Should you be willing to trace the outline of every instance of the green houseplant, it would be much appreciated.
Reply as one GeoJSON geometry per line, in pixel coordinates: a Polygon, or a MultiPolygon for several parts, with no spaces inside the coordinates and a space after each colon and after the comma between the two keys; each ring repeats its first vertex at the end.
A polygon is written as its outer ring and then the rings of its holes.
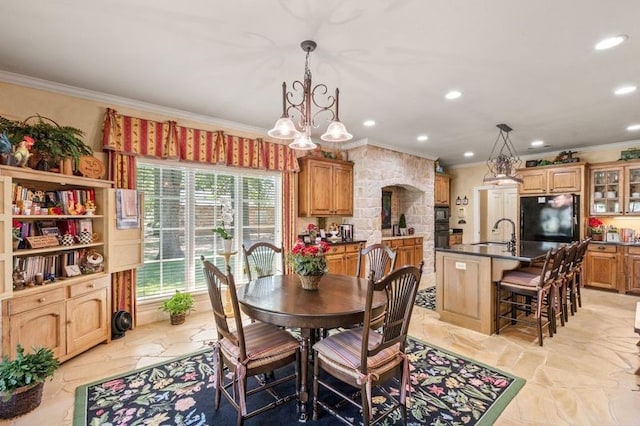
{"type": "Polygon", "coordinates": [[[34,144],[32,150],[40,154],[41,157],[53,163],[57,163],[67,158],[71,158],[76,166],[81,156],[94,154],[91,147],[87,146],[81,139],[84,135],[83,130],[68,126],[61,126],[53,120],[39,115],[34,115],[22,121],[14,121],[0,116],[0,133],[6,131],[12,144],[17,145],[25,136],[29,136],[34,139],[34,144]]]}
{"type": "Polygon", "coordinates": [[[407,235],[407,227],[406,218],[404,214],[405,213],[402,213],[399,218],[399,222],[398,226],[400,231],[400,235],[407,235]]]}
{"type": "Polygon", "coordinates": [[[182,293],[176,289],[176,293],[170,298],[164,301],[160,308],[164,311],[170,313],[171,325],[176,325],[184,323],[185,319],[187,313],[194,309],[194,301],[192,295],[189,293],[182,293]]]}
{"type": "Polygon", "coordinates": [[[0,393],[2,397],[0,401],[0,418],[10,418],[25,414],[41,404],[43,386],[46,379],[51,377],[59,366],[59,362],[50,348],[35,348],[32,353],[24,354],[24,348],[18,343],[16,350],[16,356],[12,361],[7,355],[3,356],[0,366],[0,393]]]}

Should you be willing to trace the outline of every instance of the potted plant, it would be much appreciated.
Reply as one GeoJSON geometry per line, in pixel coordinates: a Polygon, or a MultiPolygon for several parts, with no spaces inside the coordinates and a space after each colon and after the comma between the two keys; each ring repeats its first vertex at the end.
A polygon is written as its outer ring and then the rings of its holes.
{"type": "Polygon", "coordinates": [[[84,155],[92,155],[94,151],[80,139],[84,134],[83,130],[68,126],[62,126],[49,118],[38,115],[29,117],[22,122],[9,120],[4,117],[0,117],[0,132],[7,132],[12,144],[17,145],[27,136],[34,140],[32,150],[38,153],[41,161],[36,167],[47,171],[50,163],[55,164],[66,159],[70,159],[76,167],[80,157],[84,155]]]}
{"type": "Polygon", "coordinates": [[[231,230],[232,225],[233,221],[233,212],[231,200],[227,197],[224,197],[221,201],[221,217],[220,219],[221,225],[214,229],[214,232],[218,234],[223,241],[223,249],[224,253],[229,253],[232,251],[233,237],[231,230]]]}
{"type": "Polygon", "coordinates": [[[400,235],[407,235],[407,226],[406,219],[404,213],[402,213],[399,218],[399,225],[400,235]]]}
{"type": "Polygon", "coordinates": [[[2,397],[0,401],[0,418],[6,419],[16,417],[28,413],[40,405],[42,398],[42,393],[45,380],[53,375],[59,366],[59,362],[51,349],[43,348],[37,348],[31,353],[25,355],[23,347],[18,343],[15,359],[11,360],[5,354],[0,365],[0,393],[2,397]]]}
{"type": "Polygon", "coordinates": [[[327,242],[321,241],[317,244],[307,245],[304,241],[299,239],[292,249],[290,254],[287,256],[287,260],[293,270],[299,277],[303,288],[309,290],[317,290],[319,281],[327,271],[327,266],[325,254],[330,248],[327,242]]]}
{"type": "Polygon", "coordinates": [[[182,293],[176,289],[176,293],[169,299],[163,302],[161,306],[162,310],[169,313],[172,326],[173,325],[178,325],[184,323],[185,319],[187,313],[194,309],[194,301],[192,295],[189,293],[182,293]]]}
{"type": "Polygon", "coordinates": [[[591,236],[594,241],[603,241],[603,222],[599,219],[595,217],[591,217],[588,222],[588,226],[589,230],[591,236]]]}

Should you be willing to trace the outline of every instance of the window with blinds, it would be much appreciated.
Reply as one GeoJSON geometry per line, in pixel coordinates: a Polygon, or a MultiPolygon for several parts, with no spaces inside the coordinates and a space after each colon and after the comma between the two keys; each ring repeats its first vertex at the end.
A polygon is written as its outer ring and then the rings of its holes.
{"type": "Polygon", "coordinates": [[[233,236],[233,251],[238,253],[230,257],[230,267],[237,283],[246,282],[241,247],[243,243],[248,246],[258,241],[266,241],[280,246],[282,239],[282,203],[280,174],[240,169],[236,170],[161,163],[146,160],[137,162],[137,190],[144,192],[144,265],[138,269],[137,294],[138,300],[173,294],[176,290],[185,291],[206,290],[206,285],[202,272],[201,255],[224,271],[225,259],[217,253],[223,252],[223,241],[213,230],[221,224],[222,201],[228,198],[232,202],[233,222],[230,230],[233,236]]]}

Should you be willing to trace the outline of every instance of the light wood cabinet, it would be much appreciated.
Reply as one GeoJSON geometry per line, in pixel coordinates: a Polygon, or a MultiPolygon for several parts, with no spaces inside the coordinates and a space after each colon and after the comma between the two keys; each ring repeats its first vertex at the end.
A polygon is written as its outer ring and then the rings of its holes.
{"type": "Polygon", "coordinates": [[[598,288],[612,290],[618,290],[618,271],[619,261],[624,260],[619,258],[618,247],[614,245],[599,244],[590,243],[586,253],[585,264],[585,285],[598,288]]]}
{"type": "Polygon", "coordinates": [[[357,260],[359,249],[359,243],[353,243],[351,244],[347,244],[331,245],[326,257],[327,265],[330,274],[335,274],[350,275],[352,276],[356,274],[357,260]]]}
{"type": "Polygon", "coordinates": [[[640,215],[640,162],[613,162],[590,167],[590,195],[589,209],[591,216],[640,215]]]}
{"type": "Polygon", "coordinates": [[[396,253],[396,257],[395,266],[396,268],[407,265],[411,265],[418,266],[423,259],[424,256],[423,251],[423,237],[395,237],[397,238],[383,239],[383,244],[389,245],[396,253]]]}
{"type": "Polygon", "coordinates": [[[458,245],[458,244],[462,244],[463,236],[461,233],[456,233],[458,234],[450,234],[449,239],[449,246],[458,245]]]}
{"type": "Polygon", "coordinates": [[[519,184],[518,193],[522,195],[548,194],[559,193],[578,193],[582,191],[585,178],[585,167],[584,163],[580,163],[573,165],[568,164],[549,166],[545,166],[522,169],[518,169],[518,173],[524,182],[519,184]]]}
{"type": "Polygon", "coordinates": [[[353,216],[353,163],[350,162],[307,157],[303,157],[298,160],[300,164],[300,171],[298,179],[298,214],[303,217],[314,216],[353,216]]]}
{"type": "Polygon", "coordinates": [[[640,247],[626,247],[626,251],[624,261],[625,289],[625,293],[640,295],[640,247]]]}
{"type": "Polygon", "coordinates": [[[436,206],[448,206],[450,203],[450,178],[448,175],[440,174],[436,173],[434,179],[434,202],[436,206]]]}
{"type": "Polygon", "coordinates": [[[8,354],[13,357],[18,343],[27,348],[38,346],[51,348],[60,361],[64,361],[102,342],[110,342],[110,304],[109,295],[110,279],[108,274],[94,274],[91,279],[82,278],[70,278],[60,285],[40,286],[18,292],[10,299],[3,301],[3,354],[8,354]]]}

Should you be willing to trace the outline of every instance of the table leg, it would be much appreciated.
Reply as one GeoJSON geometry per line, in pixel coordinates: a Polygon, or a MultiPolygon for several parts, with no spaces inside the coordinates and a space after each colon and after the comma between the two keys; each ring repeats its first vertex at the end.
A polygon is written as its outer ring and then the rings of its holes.
{"type": "Polygon", "coordinates": [[[301,330],[302,338],[300,358],[301,359],[300,378],[300,387],[298,405],[299,422],[305,422],[309,419],[308,406],[309,395],[308,390],[309,343],[313,329],[303,328],[301,330]]]}

